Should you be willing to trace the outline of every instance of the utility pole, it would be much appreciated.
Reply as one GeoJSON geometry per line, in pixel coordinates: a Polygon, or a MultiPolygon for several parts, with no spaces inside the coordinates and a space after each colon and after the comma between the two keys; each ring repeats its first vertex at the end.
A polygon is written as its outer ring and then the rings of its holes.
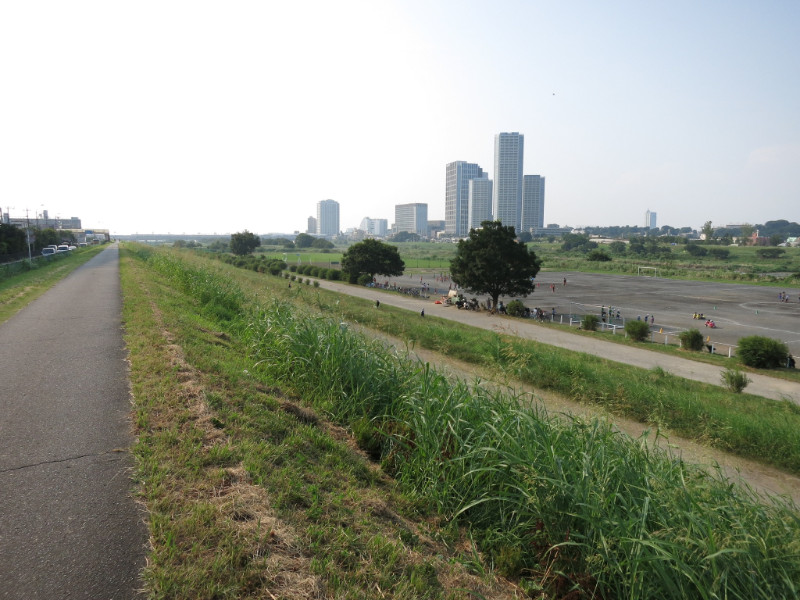
{"type": "Polygon", "coordinates": [[[33,260],[32,259],[31,245],[30,236],[30,228],[29,209],[26,208],[26,238],[28,247],[29,257],[29,261],[33,260]]]}

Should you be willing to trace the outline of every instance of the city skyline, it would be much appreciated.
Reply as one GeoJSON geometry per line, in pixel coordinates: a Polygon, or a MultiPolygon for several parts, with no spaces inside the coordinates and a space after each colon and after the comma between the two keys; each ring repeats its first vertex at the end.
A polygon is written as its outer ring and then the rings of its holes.
{"type": "Polygon", "coordinates": [[[721,5],[680,1],[661,5],[623,0],[610,3],[474,2],[410,0],[215,4],[186,2],[119,4],[88,0],[5,3],[0,8],[0,53],[13,59],[0,63],[3,81],[0,204],[16,216],[48,209],[53,216],[80,215],[86,225],[124,234],[160,230],[166,233],[229,233],[249,229],[290,233],[304,230],[319,198],[340,201],[342,228],[356,227],[365,216],[391,219],[395,204],[428,203],[431,219],[444,219],[442,166],[460,158],[492,171],[492,138],[497,132],[520,131],[527,137],[523,172],[547,175],[547,222],[574,227],[639,224],[647,208],[658,212],[658,223],[677,227],[790,219],[800,195],[800,115],[795,108],[800,85],[800,3],[781,1],[758,5],[738,0],[721,5]]]}

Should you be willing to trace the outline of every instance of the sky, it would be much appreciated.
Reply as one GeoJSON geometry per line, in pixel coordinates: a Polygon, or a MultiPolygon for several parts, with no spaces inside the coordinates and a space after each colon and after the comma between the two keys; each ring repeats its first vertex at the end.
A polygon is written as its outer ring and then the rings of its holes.
{"type": "Polygon", "coordinates": [[[357,227],[364,217],[394,219],[395,204],[427,202],[430,219],[444,219],[445,165],[458,159],[477,163],[493,177],[494,135],[516,131],[525,135],[524,172],[546,177],[545,223],[567,226],[643,225],[646,210],[657,212],[659,226],[690,227],[800,219],[800,1],[572,1],[458,0],[186,1],[0,1],[0,209],[13,217],[48,212],[50,217],[80,217],[85,228],[109,229],[113,234],[162,233],[303,232],[320,199],[339,201],[341,229],[357,227]]]}

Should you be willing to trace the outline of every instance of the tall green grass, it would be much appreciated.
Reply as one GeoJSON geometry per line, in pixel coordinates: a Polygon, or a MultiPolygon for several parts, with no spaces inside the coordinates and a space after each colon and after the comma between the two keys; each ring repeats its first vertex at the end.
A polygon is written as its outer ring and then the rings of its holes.
{"type": "Polygon", "coordinates": [[[264,377],[285,382],[341,423],[350,425],[361,442],[406,488],[452,523],[467,526],[499,571],[522,579],[526,589],[563,593],[571,586],[604,598],[786,598],[800,595],[800,524],[796,505],[780,500],[763,501],[753,493],[687,464],[641,441],[623,436],[601,421],[549,417],[545,412],[528,408],[529,402],[444,377],[426,365],[401,358],[375,341],[369,342],[338,322],[303,314],[287,304],[276,303],[252,319],[247,331],[255,367],[264,377]]]}

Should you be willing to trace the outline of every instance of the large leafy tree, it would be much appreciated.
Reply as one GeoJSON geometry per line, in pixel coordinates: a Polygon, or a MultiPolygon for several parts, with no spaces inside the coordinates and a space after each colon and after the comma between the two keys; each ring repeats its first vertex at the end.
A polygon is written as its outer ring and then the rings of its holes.
{"type": "Polygon", "coordinates": [[[294,243],[297,248],[307,248],[311,247],[313,243],[316,238],[306,233],[301,233],[296,236],[294,243]]]}
{"type": "Polygon", "coordinates": [[[471,229],[467,239],[459,241],[456,256],[452,259],[450,268],[452,278],[457,284],[478,294],[487,294],[492,298],[493,306],[497,305],[499,296],[526,296],[534,290],[534,278],[540,269],[541,261],[524,243],[517,241],[514,226],[503,226],[500,221],[484,221],[479,229],[471,229]]]}
{"type": "Polygon", "coordinates": [[[361,275],[365,274],[372,278],[377,274],[392,276],[402,275],[405,266],[396,247],[374,239],[367,239],[361,242],[354,244],[343,254],[341,263],[342,269],[348,276],[350,282],[355,283],[361,275]]]}
{"type": "Polygon", "coordinates": [[[236,255],[243,256],[252,253],[255,249],[257,247],[261,245],[261,240],[257,235],[246,230],[245,231],[232,234],[230,244],[231,252],[236,255]]]}

